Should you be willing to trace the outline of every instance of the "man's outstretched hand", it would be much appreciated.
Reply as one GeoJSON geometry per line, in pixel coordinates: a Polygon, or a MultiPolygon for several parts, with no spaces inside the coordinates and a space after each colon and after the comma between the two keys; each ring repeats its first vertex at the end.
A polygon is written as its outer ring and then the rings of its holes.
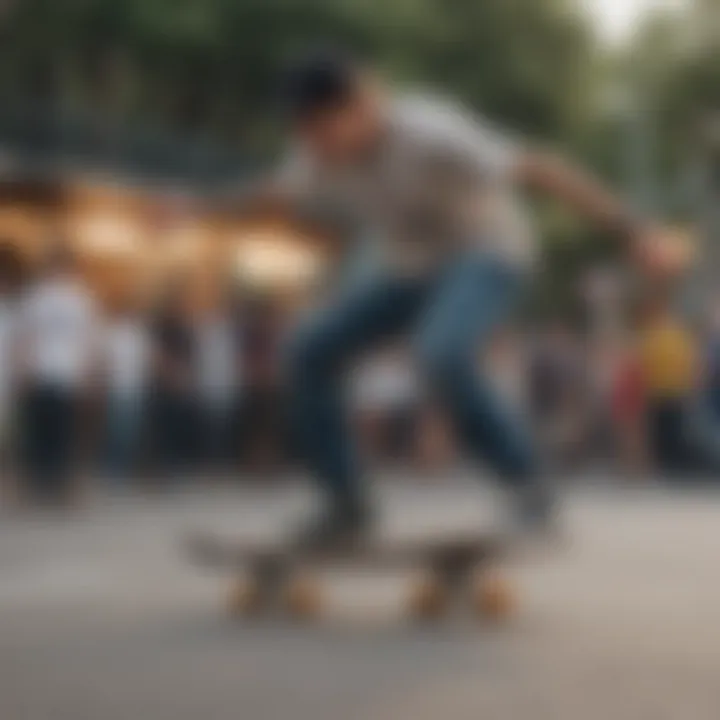
{"type": "Polygon", "coordinates": [[[661,227],[651,227],[640,228],[633,236],[631,242],[631,250],[634,261],[640,270],[652,279],[663,280],[674,280],[689,269],[694,260],[694,253],[691,241],[688,236],[680,232],[661,227]]]}

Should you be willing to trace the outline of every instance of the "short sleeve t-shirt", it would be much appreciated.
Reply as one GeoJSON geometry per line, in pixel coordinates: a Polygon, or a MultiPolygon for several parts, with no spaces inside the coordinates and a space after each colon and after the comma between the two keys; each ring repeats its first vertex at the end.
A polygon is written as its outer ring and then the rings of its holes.
{"type": "Polygon", "coordinates": [[[135,396],[141,393],[145,386],[149,364],[149,341],[146,328],[140,319],[124,318],[111,323],[107,326],[105,335],[106,365],[109,389],[112,394],[118,396],[135,396]]]}
{"type": "Polygon", "coordinates": [[[35,380],[49,382],[75,388],[84,382],[88,373],[96,341],[97,319],[92,297],[82,284],[70,279],[56,279],[42,282],[32,290],[23,302],[19,330],[28,340],[28,371],[35,380]]]}
{"type": "Polygon", "coordinates": [[[672,398],[685,395],[692,389],[695,378],[696,364],[696,355],[693,337],[681,324],[671,320],[662,320],[648,327],[640,339],[640,359],[648,391],[655,398],[672,398]]]}
{"type": "Polygon", "coordinates": [[[408,96],[395,99],[389,109],[387,131],[381,149],[362,163],[340,169],[320,167],[303,148],[295,148],[281,170],[279,180],[283,188],[299,199],[330,205],[363,226],[374,228],[386,241],[388,260],[399,268],[426,269],[434,267],[454,251],[470,248],[495,254],[513,265],[523,266],[531,263],[534,253],[529,223],[513,190],[512,176],[518,155],[517,145],[498,133],[487,124],[451,104],[422,96],[408,96]]]}

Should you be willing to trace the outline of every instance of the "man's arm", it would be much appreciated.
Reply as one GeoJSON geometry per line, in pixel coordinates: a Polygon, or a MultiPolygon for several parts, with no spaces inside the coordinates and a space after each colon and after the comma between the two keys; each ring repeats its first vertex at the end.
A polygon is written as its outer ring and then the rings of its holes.
{"type": "Polygon", "coordinates": [[[501,182],[510,181],[542,192],[562,202],[597,225],[622,238],[634,259],[645,271],[655,275],[667,276],[677,274],[689,264],[690,253],[672,234],[639,217],[620,199],[587,174],[552,154],[534,151],[523,144],[518,145],[479,118],[470,116],[461,109],[446,109],[435,114],[424,129],[459,166],[483,179],[496,178],[501,182]]]}
{"type": "Polygon", "coordinates": [[[290,215],[295,213],[315,195],[315,167],[311,159],[299,149],[292,149],[285,158],[275,167],[244,182],[232,185],[216,195],[216,202],[218,206],[229,212],[242,215],[263,213],[290,215]]]}
{"type": "Polygon", "coordinates": [[[630,241],[640,229],[642,224],[630,211],[621,200],[588,174],[552,154],[532,151],[522,153],[516,164],[515,175],[517,181],[528,188],[539,191],[560,201],[608,231],[619,233],[630,241]]]}
{"type": "Polygon", "coordinates": [[[213,200],[215,208],[233,215],[244,215],[262,213],[288,213],[295,207],[296,201],[293,193],[273,176],[266,176],[238,185],[234,185],[217,193],[213,200]]]}
{"type": "Polygon", "coordinates": [[[516,160],[514,176],[520,184],[544,193],[562,202],[600,227],[621,237],[625,242],[634,259],[646,270],[653,274],[670,275],[680,272],[689,262],[687,249],[680,246],[673,234],[633,213],[624,202],[589,175],[554,155],[540,152],[525,152],[516,160]]]}

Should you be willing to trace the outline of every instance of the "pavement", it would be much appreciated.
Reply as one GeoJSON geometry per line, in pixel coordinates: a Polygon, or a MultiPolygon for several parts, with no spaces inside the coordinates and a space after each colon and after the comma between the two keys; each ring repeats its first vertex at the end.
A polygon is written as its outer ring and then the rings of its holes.
{"type": "MultiPolygon", "coordinates": [[[[100,498],[76,512],[0,516],[0,719],[5,720],[282,720],[479,720],[662,719],[715,720],[720,716],[720,493],[709,490],[586,488],[570,491],[566,505],[568,545],[552,555],[515,561],[507,569],[518,588],[522,607],[508,625],[490,626],[466,620],[424,628],[402,618],[402,600],[409,578],[397,573],[373,575],[335,572],[322,579],[329,609],[321,622],[308,626],[277,623],[249,624],[231,620],[221,611],[226,579],[205,574],[187,564],[177,545],[182,530],[195,527],[242,528],[243,532],[272,533],[311,501],[299,487],[192,490],[149,497],[100,498]]],[[[497,515],[497,497],[463,481],[433,485],[391,483],[380,492],[388,524],[415,529],[457,527],[497,515]]]]}

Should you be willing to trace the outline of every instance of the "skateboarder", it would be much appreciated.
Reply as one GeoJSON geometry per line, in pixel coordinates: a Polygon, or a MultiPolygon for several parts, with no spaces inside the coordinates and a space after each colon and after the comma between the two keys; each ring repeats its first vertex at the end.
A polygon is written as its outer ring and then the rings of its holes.
{"type": "Polygon", "coordinates": [[[490,464],[517,498],[518,515],[525,524],[542,526],[551,517],[551,499],[541,483],[539,463],[523,424],[508,411],[488,380],[476,372],[477,349],[510,314],[534,265],[532,230],[514,193],[523,186],[544,192],[624,239],[646,267],[663,272],[672,270],[665,233],[635,218],[620,202],[590,178],[555,157],[514,143],[455,105],[423,96],[406,97],[394,94],[365,67],[334,53],[318,53],[296,64],[288,74],[285,96],[294,146],[282,168],[264,190],[279,202],[298,203],[318,201],[360,219],[384,240],[385,257],[382,270],[303,323],[290,346],[289,367],[293,413],[304,458],[326,493],[327,505],[302,534],[305,542],[322,544],[354,536],[365,528],[370,515],[361,480],[361,471],[343,413],[341,383],[343,369],[363,351],[403,332],[411,338],[416,360],[431,391],[443,405],[466,452],[490,464]]]}

